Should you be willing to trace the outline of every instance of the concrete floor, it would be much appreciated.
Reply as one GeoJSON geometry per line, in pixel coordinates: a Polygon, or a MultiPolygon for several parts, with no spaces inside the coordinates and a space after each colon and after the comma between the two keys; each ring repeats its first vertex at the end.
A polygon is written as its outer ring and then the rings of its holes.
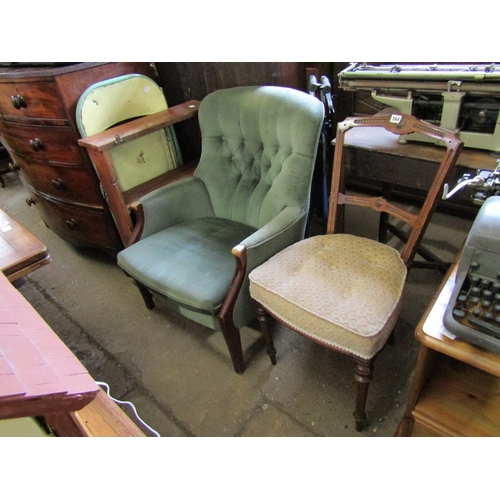
{"type": "MultiPolygon", "coordinates": [[[[412,333],[443,276],[438,270],[415,269],[410,273],[395,344],[386,346],[377,359],[367,402],[369,422],[362,433],[355,432],[353,416],[355,385],[351,360],[312,343],[281,326],[275,333],[278,361],[276,367],[270,364],[258,326],[251,325],[242,331],[247,368],[243,376],[234,373],[221,332],[210,331],[169,311],[163,303],[151,311],[146,309],[137,290],[109,255],[98,250],[75,248],[60,239],[45,226],[34,207],[29,207],[24,201],[27,195],[16,173],[5,174],[6,187],[0,190],[0,208],[27,228],[48,246],[53,260],[49,265],[32,273],[18,285],[20,291],[80,359],[95,379],[109,384],[112,397],[134,402],[141,417],[162,436],[224,436],[392,437],[403,414],[418,346],[412,333]]],[[[463,241],[472,223],[470,219],[447,215],[437,212],[424,240],[442,259],[451,260],[463,241]]],[[[354,219],[348,223],[355,227],[357,223],[354,219]]]]}

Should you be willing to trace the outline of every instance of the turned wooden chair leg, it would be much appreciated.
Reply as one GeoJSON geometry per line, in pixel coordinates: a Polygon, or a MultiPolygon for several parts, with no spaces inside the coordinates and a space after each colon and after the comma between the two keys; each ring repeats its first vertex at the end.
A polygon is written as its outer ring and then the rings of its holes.
{"type": "Polygon", "coordinates": [[[276,365],[276,351],[273,340],[272,335],[271,321],[271,317],[263,307],[259,303],[254,302],[257,318],[260,324],[261,330],[263,332],[266,343],[266,351],[273,365],[276,365]]]}
{"type": "Polygon", "coordinates": [[[137,287],[143,299],[146,306],[149,310],[153,309],[155,306],[152,293],[143,285],[137,281],[135,280],[134,279],[134,283],[137,287]]]}
{"type": "Polygon", "coordinates": [[[367,417],[365,410],[368,390],[372,375],[372,360],[360,360],[360,359],[355,362],[354,368],[355,372],[355,379],[357,382],[357,388],[356,405],[354,413],[354,416],[356,424],[356,431],[362,431],[367,417]]]}

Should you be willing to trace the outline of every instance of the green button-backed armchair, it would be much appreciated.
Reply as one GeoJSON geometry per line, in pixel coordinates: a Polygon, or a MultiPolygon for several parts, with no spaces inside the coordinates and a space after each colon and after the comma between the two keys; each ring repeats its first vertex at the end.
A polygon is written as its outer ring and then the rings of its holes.
{"type": "Polygon", "coordinates": [[[311,183],[320,132],[324,116],[324,108],[319,100],[303,92],[287,88],[265,86],[260,87],[240,87],[216,91],[205,98],[200,105],[199,120],[202,138],[202,155],[193,176],[159,189],[141,198],[137,211],[137,223],[134,242],[118,254],[118,263],[137,283],[148,308],[154,307],[154,293],[166,297],[182,315],[210,328],[222,331],[236,372],[242,373],[245,367],[239,330],[256,316],[249,293],[248,273],[284,248],[303,238],[308,212],[311,183]]]}

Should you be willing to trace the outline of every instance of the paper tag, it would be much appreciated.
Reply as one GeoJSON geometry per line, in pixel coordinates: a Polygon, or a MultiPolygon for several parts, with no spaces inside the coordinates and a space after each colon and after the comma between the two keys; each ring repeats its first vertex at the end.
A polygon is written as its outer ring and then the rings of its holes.
{"type": "Polygon", "coordinates": [[[398,124],[400,123],[402,119],[402,115],[393,115],[395,114],[391,115],[390,122],[393,123],[398,124]]]}

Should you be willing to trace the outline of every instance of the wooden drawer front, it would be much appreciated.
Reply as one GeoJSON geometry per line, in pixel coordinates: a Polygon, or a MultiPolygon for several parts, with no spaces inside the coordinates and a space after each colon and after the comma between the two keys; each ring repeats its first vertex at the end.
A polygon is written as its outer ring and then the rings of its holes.
{"type": "Polygon", "coordinates": [[[117,240],[108,224],[108,221],[104,212],[90,209],[85,209],[53,200],[50,200],[33,191],[24,183],[29,192],[27,201],[34,204],[47,226],[66,242],[79,246],[94,246],[112,249],[116,249],[118,245],[117,240]]]}
{"type": "Polygon", "coordinates": [[[411,437],[444,437],[436,431],[432,427],[428,427],[425,423],[423,423],[416,419],[413,426],[411,437]]]}
{"type": "Polygon", "coordinates": [[[102,207],[103,203],[103,199],[100,193],[99,186],[90,172],[84,168],[68,166],[56,166],[34,162],[30,159],[13,155],[16,166],[20,167],[24,181],[37,190],[54,197],[74,202],[98,207],[102,207]]]}
{"type": "Polygon", "coordinates": [[[30,125],[23,125],[12,122],[4,121],[0,123],[0,140],[7,148],[16,153],[30,157],[40,161],[47,161],[71,164],[81,164],[84,162],[81,149],[77,142],[77,138],[70,127],[59,126],[53,127],[30,125]]]}
{"type": "Polygon", "coordinates": [[[413,437],[458,437],[459,434],[454,433],[449,429],[445,426],[441,425],[440,423],[428,418],[426,415],[422,414],[417,410],[413,411],[414,423],[411,435],[413,437]]]}
{"type": "Polygon", "coordinates": [[[48,82],[20,83],[4,83],[0,84],[0,115],[16,117],[67,120],[66,112],[59,98],[54,82],[48,82]]]}

